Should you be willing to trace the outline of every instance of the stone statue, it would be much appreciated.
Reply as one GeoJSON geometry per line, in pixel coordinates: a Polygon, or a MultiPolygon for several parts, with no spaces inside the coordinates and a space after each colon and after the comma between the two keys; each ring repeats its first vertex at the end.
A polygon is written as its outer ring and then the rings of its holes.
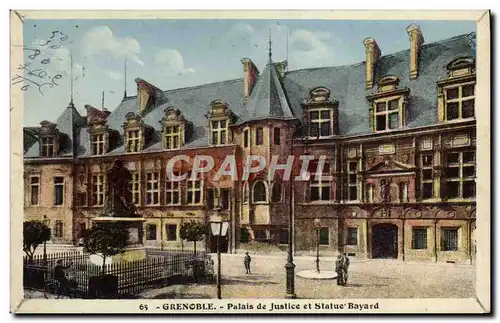
{"type": "Polygon", "coordinates": [[[110,169],[107,174],[108,183],[106,200],[104,213],[108,216],[117,217],[133,217],[137,216],[137,212],[130,189],[130,181],[132,180],[132,176],[129,170],[124,166],[122,160],[115,160],[113,165],[110,169]]]}
{"type": "Polygon", "coordinates": [[[389,192],[390,190],[389,185],[385,179],[381,181],[381,202],[389,202],[389,192]]]}

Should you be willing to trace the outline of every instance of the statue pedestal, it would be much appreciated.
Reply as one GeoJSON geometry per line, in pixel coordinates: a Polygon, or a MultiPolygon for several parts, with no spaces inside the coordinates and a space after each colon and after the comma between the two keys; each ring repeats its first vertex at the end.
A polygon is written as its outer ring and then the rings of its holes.
{"type": "Polygon", "coordinates": [[[111,261],[114,263],[117,262],[128,261],[141,260],[146,258],[146,254],[145,247],[143,243],[143,223],[147,220],[141,217],[111,217],[99,217],[92,219],[93,222],[103,224],[113,225],[113,223],[120,224],[124,225],[129,232],[129,240],[124,252],[111,257],[111,261]]]}

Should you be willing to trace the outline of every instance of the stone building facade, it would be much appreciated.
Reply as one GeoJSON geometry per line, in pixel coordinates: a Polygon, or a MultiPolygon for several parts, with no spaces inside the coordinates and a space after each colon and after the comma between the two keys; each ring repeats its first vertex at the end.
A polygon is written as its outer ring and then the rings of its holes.
{"type": "MultiPolygon", "coordinates": [[[[288,242],[289,215],[293,218],[293,243],[296,252],[311,252],[318,246],[323,253],[346,252],[357,257],[436,261],[469,262],[474,259],[476,136],[475,108],[475,33],[462,35],[427,45],[418,26],[408,26],[409,49],[385,56],[373,38],[363,40],[367,60],[354,65],[287,71],[287,62],[273,62],[271,53],[262,73],[249,58],[242,59],[244,78],[180,89],[164,91],[137,77],[137,95],[124,97],[119,106],[111,112],[86,105],[87,116],[81,116],[71,103],[55,123],[43,121],[39,127],[25,128],[25,219],[49,217],[52,225],[64,226],[61,239],[74,244],[99,213],[106,196],[106,171],[117,157],[122,159],[134,175],[130,188],[139,211],[145,218],[145,244],[152,247],[176,248],[189,246],[179,238],[179,229],[184,221],[195,219],[206,223],[219,209],[231,222],[229,235],[222,248],[235,253],[246,242],[284,244],[288,242]],[[261,156],[267,167],[245,179],[232,180],[227,174],[214,181],[214,171],[177,182],[167,177],[168,164],[176,175],[190,175],[202,155],[211,156],[216,169],[226,167],[227,156],[233,156],[239,173],[244,173],[243,165],[252,156],[261,156]],[[282,170],[270,175],[270,165],[287,163],[289,156],[309,155],[313,160],[309,166],[310,179],[288,181],[282,170]],[[64,205],[54,205],[60,194],[61,178],[63,182],[64,205]],[[39,197],[38,204],[31,203],[37,193],[39,197]]],[[[299,175],[301,166],[296,159],[291,178],[299,175]]],[[[213,247],[213,238],[203,242],[209,250],[213,247]]]]}

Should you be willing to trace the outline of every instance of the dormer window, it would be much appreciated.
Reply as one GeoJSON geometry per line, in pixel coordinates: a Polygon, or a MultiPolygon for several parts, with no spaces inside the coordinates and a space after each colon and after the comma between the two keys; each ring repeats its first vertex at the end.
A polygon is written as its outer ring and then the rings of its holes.
{"type": "Polygon", "coordinates": [[[59,132],[56,124],[48,121],[41,121],[41,127],[39,131],[40,145],[40,157],[55,157],[58,153],[59,136],[59,132]]]}
{"type": "Polygon", "coordinates": [[[130,112],[125,115],[126,121],[123,125],[125,137],[124,139],[125,143],[125,149],[127,153],[139,152],[144,149],[146,143],[150,138],[153,132],[153,129],[145,124],[141,116],[132,112],[130,112]]]}
{"type": "Polygon", "coordinates": [[[105,135],[101,133],[99,134],[94,134],[92,137],[92,154],[95,155],[101,155],[105,153],[105,135]]]}
{"type": "Polygon", "coordinates": [[[476,79],[474,69],[474,59],[467,57],[460,57],[455,59],[447,65],[448,72],[448,76],[438,82],[438,112],[439,120],[443,122],[450,121],[473,118],[475,117],[475,87],[476,79]]]}
{"type": "Polygon", "coordinates": [[[181,148],[189,138],[191,134],[192,130],[192,123],[186,120],[179,110],[173,107],[169,107],[164,110],[165,116],[161,121],[163,128],[163,149],[173,150],[181,148]]]}
{"type": "Polygon", "coordinates": [[[369,96],[367,98],[370,103],[370,112],[371,128],[375,131],[389,131],[403,128],[405,125],[405,117],[407,101],[410,91],[408,88],[398,89],[399,78],[395,76],[386,76],[379,80],[377,93],[369,96]]]}
{"type": "Polygon", "coordinates": [[[54,145],[54,141],[55,141],[53,136],[47,136],[41,138],[41,156],[44,157],[50,157],[54,156],[54,150],[55,152],[54,145]]]}
{"type": "Polygon", "coordinates": [[[235,121],[236,117],[231,111],[228,106],[224,101],[216,100],[211,103],[211,109],[207,117],[209,119],[210,135],[210,144],[214,146],[226,145],[230,142],[229,133],[229,125],[235,121]]]}
{"type": "Polygon", "coordinates": [[[309,126],[308,129],[308,136],[316,138],[329,137],[338,133],[338,103],[336,100],[330,99],[330,91],[324,87],[318,87],[311,90],[309,99],[303,103],[304,114],[309,126]]]}

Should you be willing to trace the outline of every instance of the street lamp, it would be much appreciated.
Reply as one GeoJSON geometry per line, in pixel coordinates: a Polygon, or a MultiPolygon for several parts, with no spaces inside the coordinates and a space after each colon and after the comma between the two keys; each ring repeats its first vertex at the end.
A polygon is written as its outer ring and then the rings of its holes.
{"type": "MultiPolygon", "coordinates": [[[[43,260],[46,265],[47,262],[47,257],[46,244],[46,240],[44,240],[43,251],[43,260]]],[[[44,225],[48,227],[50,223],[50,218],[49,220],[45,214],[43,217],[43,221],[42,221],[44,225]]]]}
{"type": "Polygon", "coordinates": [[[317,273],[320,273],[320,269],[319,264],[320,263],[319,256],[320,235],[320,230],[321,220],[318,218],[317,217],[314,221],[314,225],[316,229],[316,267],[317,273]]]}
{"type": "Polygon", "coordinates": [[[217,281],[216,279],[217,285],[217,298],[221,300],[221,265],[220,242],[220,237],[225,237],[227,233],[229,226],[229,221],[225,220],[223,221],[221,217],[217,217],[219,218],[210,220],[210,227],[212,235],[216,237],[217,247],[217,260],[218,264],[217,281]]]}

